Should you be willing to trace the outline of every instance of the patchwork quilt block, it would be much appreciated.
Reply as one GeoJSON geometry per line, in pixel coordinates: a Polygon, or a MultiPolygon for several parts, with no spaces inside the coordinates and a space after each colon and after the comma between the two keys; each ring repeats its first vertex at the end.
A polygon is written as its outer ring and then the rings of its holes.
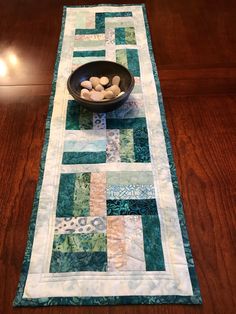
{"type": "Polygon", "coordinates": [[[101,5],[97,6],[65,7],[57,59],[46,127],[46,137],[44,145],[39,178],[29,230],[29,237],[22,271],[14,306],[21,306],[131,304],[179,303],[200,304],[201,299],[189,243],[165,118],[161,92],[153,55],[144,5],[101,5]],[[118,62],[128,68],[135,77],[135,85],[133,91],[124,105],[116,110],[107,114],[89,112],[72,99],[66,88],[67,78],[74,69],[87,62],[96,60],[109,60],[118,62]]]}
{"type": "Polygon", "coordinates": [[[152,171],[146,171],[134,172],[124,171],[119,173],[113,172],[99,173],[61,174],[60,178],[53,246],[53,251],[51,259],[50,271],[54,272],[75,271],[91,270],[95,271],[136,270],[144,270],[149,271],[164,270],[164,258],[162,248],[159,217],[155,196],[155,191],[152,171]],[[122,254],[117,252],[122,249],[122,254]],[[100,259],[100,263],[95,262],[100,259]]]}

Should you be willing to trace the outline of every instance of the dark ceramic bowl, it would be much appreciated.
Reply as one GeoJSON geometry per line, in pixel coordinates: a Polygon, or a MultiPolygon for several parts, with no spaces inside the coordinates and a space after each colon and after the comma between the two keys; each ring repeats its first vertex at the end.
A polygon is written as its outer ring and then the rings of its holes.
{"type": "Polygon", "coordinates": [[[128,98],[134,86],[134,78],[127,68],[117,63],[109,61],[94,61],[83,65],[78,68],[72,73],[68,79],[67,83],[67,87],[69,92],[73,97],[76,101],[90,111],[95,112],[108,112],[116,109],[122,105],[128,98]],[[124,94],[116,98],[110,100],[102,101],[97,102],[84,99],[80,97],[80,92],[82,88],[80,84],[82,81],[87,80],[92,76],[103,77],[101,76],[106,76],[110,79],[116,75],[120,76],[121,79],[119,88],[120,87],[121,91],[124,91],[124,94]]]}

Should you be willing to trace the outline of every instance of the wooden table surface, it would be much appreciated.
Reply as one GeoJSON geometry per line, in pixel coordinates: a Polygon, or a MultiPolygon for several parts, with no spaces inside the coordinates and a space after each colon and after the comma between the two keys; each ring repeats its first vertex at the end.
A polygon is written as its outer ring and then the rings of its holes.
{"type": "MultiPolygon", "coordinates": [[[[0,252],[0,313],[39,314],[72,314],[76,313],[113,314],[157,314],[203,313],[232,314],[236,312],[235,290],[236,268],[235,249],[236,175],[236,0],[175,0],[123,1],[120,3],[146,3],[154,51],[159,71],[169,129],[185,211],[190,240],[203,299],[203,305],[198,306],[180,305],[154,305],[83,307],[12,308],[12,301],[15,294],[26,244],[28,227],[39,170],[40,157],[44,136],[44,130],[61,22],[63,5],[100,3],[98,1],[26,0],[0,0],[0,59],[5,60],[12,64],[7,75],[0,77],[0,252]]],[[[0,61],[0,71],[5,72],[0,61]]]]}

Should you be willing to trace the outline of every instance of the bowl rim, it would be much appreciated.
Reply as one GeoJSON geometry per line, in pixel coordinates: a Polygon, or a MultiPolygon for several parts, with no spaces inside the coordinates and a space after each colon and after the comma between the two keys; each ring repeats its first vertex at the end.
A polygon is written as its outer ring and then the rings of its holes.
{"type": "Polygon", "coordinates": [[[102,105],[100,104],[106,105],[113,104],[117,102],[118,101],[122,101],[122,99],[126,98],[132,91],[134,87],[135,82],[134,77],[130,71],[126,67],[119,63],[113,61],[107,60],[96,60],[98,61],[93,61],[85,63],[74,70],[70,75],[67,80],[67,88],[71,95],[74,97],[73,94],[78,98],[77,101],[82,101],[80,102],[86,105],[90,105],[88,104],[95,105],[97,104],[102,105]],[[72,77],[76,71],[82,67],[86,66],[89,64],[95,64],[98,63],[111,63],[117,65],[121,67],[126,71],[128,72],[131,78],[131,82],[128,88],[124,94],[118,97],[104,101],[94,101],[85,99],[81,97],[80,96],[75,90],[71,88],[70,82],[72,77]]]}

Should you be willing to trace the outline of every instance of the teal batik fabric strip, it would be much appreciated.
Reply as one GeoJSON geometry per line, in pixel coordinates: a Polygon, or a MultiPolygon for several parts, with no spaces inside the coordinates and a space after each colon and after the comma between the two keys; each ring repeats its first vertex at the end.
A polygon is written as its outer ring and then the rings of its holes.
{"type": "Polygon", "coordinates": [[[133,130],[134,149],[135,161],[137,162],[141,162],[145,163],[146,162],[150,162],[150,156],[149,145],[147,128],[145,127],[141,127],[143,128],[138,128],[133,130]]]}
{"type": "Polygon", "coordinates": [[[89,111],[81,106],[80,108],[79,121],[80,130],[88,130],[93,128],[93,113],[89,111]]]}
{"type": "Polygon", "coordinates": [[[54,236],[53,251],[56,252],[66,253],[85,252],[106,252],[107,247],[106,244],[106,235],[103,233],[86,233],[88,234],[80,233],[76,234],[58,234],[54,236]]]}
{"type": "Polygon", "coordinates": [[[56,216],[59,217],[69,217],[73,216],[73,211],[74,197],[73,199],[75,184],[76,178],[76,174],[61,174],[59,188],[58,198],[57,203],[57,207],[56,216]]]}
{"type": "Polygon", "coordinates": [[[128,64],[128,68],[133,75],[133,76],[138,77],[140,76],[140,68],[139,63],[138,50],[136,49],[126,49],[127,59],[128,64]]]}
{"type": "Polygon", "coordinates": [[[105,163],[106,161],[106,152],[64,152],[63,154],[63,158],[62,163],[65,164],[90,164],[105,163]]]}
{"type": "Polygon", "coordinates": [[[126,44],[125,29],[126,28],[115,28],[115,44],[118,45],[122,45],[126,44]]]}
{"type": "Polygon", "coordinates": [[[75,184],[73,198],[73,216],[89,216],[90,208],[90,182],[91,174],[89,173],[82,173],[80,174],[76,174],[75,184]]]}
{"type": "Polygon", "coordinates": [[[103,13],[106,18],[110,18],[121,17],[132,17],[132,12],[126,11],[128,12],[107,12],[103,13]]]}
{"type": "Polygon", "coordinates": [[[79,122],[80,111],[80,107],[76,101],[70,100],[69,99],[67,108],[66,125],[66,130],[78,130],[80,129],[79,122]]]}
{"type": "Polygon", "coordinates": [[[124,200],[107,200],[107,215],[110,216],[132,215],[157,215],[157,209],[156,200],[154,199],[148,199],[136,200],[138,199],[132,200],[126,200],[122,199],[124,200]]]}
{"type": "Polygon", "coordinates": [[[107,267],[107,252],[82,252],[70,253],[72,252],[63,253],[59,251],[53,251],[51,260],[50,269],[50,273],[78,272],[83,271],[96,271],[101,272],[106,271],[107,267]]]}
{"type": "Polygon", "coordinates": [[[93,128],[93,113],[89,111],[81,106],[80,108],[80,112],[79,119],[80,130],[89,130],[93,128]]]}
{"type": "Polygon", "coordinates": [[[93,114],[78,104],[78,102],[70,100],[71,101],[68,101],[67,111],[66,122],[66,130],[88,130],[93,128],[93,114]]]}
{"type": "Polygon", "coordinates": [[[105,50],[93,50],[91,51],[74,51],[73,56],[74,57],[104,57],[105,55],[105,50]]]}
{"type": "Polygon", "coordinates": [[[144,248],[146,267],[146,271],[164,271],[165,269],[164,259],[161,239],[160,226],[158,215],[143,215],[142,218],[144,248]]]}
{"type": "Polygon", "coordinates": [[[107,129],[136,129],[144,127],[146,127],[146,119],[141,117],[140,118],[136,118],[120,119],[107,119],[106,121],[107,129]]]}

